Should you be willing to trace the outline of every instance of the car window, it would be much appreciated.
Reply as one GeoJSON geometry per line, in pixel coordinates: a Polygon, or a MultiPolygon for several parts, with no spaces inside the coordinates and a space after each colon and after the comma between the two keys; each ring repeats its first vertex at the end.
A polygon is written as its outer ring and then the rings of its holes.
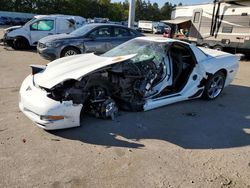
{"type": "Polygon", "coordinates": [[[53,29],[54,27],[54,21],[52,20],[41,20],[39,21],[38,21],[32,24],[31,26],[31,30],[44,31],[49,31],[53,29]]]}
{"type": "Polygon", "coordinates": [[[130,36],[130,34],[126,28],[114,27],[114,37],[119,37],[117,38],[124,37],[130,36]]]}
{"type": "Polygon", "coordinates": [[[195,64],[195,59],[194,59],[190,48],[184,44],[180,44],[176,42],[176,43],[173,44],[170,49],[170,53],[172,57],[172,58],[181,59],[182,62],[189,64],[195,64]]]}
{"type": "Polygon", "coordinates": [[[90,35],[95,37],[96,38],[102,38],[111,37],[110,27],[102,27],[100,28],[99,28],[90,33],[90,35]]]}

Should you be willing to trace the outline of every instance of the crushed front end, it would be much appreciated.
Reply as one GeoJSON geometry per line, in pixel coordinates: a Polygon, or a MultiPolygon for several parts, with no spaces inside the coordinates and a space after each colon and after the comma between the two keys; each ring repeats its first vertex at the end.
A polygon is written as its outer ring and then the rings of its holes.
{"type": "Polygon", "coordinates": [[[49,94],[45,89],[40,87],[35,84],[34,79],[34,75],[31,74],[24,80],[20,89],[19,98],[19,107],[22,112],[31,120],[38,126],[44,129],[49,130],[61,129],[80,126],[80,115],[82,108],[82,104],[75,104],[71,101],[58,101],[54,100],[48,96],[49,94]]]}

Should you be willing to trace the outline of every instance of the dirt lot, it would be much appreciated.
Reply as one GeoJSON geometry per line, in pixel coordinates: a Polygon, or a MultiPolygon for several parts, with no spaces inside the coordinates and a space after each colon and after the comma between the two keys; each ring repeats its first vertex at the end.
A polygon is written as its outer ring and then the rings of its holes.
{"type": "Polygon", "coordinates": [[[30,72],[29,64],[44,64],[49,63],[33,51],[14,51],[10,49],[4,49],[1,45],[0,53],[0,187],[73,187],[155,187],[172,188],[203,187],[236,187],[241,188],[250,187],[250,61],[242,61],[237,77],[233,84],[224,90],[223,95],[216,100],[211,102],[200,100],[195,100],[176,104],[148,112],[134,113],[121,112],[120,116],[114,121],[86,118],[81,127],[67,130],[48,132],[37,127],[18,110],[18,93],[21,82],[30,72]]]}

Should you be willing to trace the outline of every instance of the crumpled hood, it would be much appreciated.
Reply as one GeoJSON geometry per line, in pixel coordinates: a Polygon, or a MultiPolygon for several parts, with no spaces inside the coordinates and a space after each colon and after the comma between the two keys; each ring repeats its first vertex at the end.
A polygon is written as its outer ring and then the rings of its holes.
{"type": "Polygon", "coordinates": [[[79,39],[79,37],[69,34],[63,33],[64,34],[60,34],[50,35],[45,37],[39,40],[39,42],[44,43],[58,40],[62,40],[73,39],[79,39]]]}
{"type": "Polygon", "coordinates": [[[92,53],[88,54],[84,54],[72,56],[61,58],[52,62],[47,65],[45,70],[41,72],[34,75],[34,80],[35,84],[45,88],[50,89],[56,85],[66,80],[73,79],[78,80],[83,76],[100,68],[102,68],[108,65],[114,64],[117,63],[130,59],[136,55],[136,54],[129,55],[125,56],[113,57],[104,57],[98,56],[92,53]]]}
{"type": "Polygon", "coordinates": [[[9,32],[20,28],[23,26],[14,26],[4,29],[5,32],[9,32]]]}

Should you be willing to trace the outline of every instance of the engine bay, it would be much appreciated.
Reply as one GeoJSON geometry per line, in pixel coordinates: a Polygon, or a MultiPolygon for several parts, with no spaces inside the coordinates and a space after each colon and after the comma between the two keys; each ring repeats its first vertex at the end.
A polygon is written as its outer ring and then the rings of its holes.
{"type": "Polygon", "coordinates": [[[118,109],[133,111],[142,111],[146,99],[156,92],[152,88],[158,83],[159,83],[162,77],[163,68],[163,64],[155,64],[153,56],[152,58],[141,61],[135,63],[130,60],[117,64],[103,68],[83,77],[79,81],[75,80],[67,80],[57,85],[50,90],[47,90],[49,97],[60,102],[65,101],[73,101],[74,104],[83,104],[85,111],[97,117],[106,118],[114,118],[115,114],[117,114],[118,109]]]}

